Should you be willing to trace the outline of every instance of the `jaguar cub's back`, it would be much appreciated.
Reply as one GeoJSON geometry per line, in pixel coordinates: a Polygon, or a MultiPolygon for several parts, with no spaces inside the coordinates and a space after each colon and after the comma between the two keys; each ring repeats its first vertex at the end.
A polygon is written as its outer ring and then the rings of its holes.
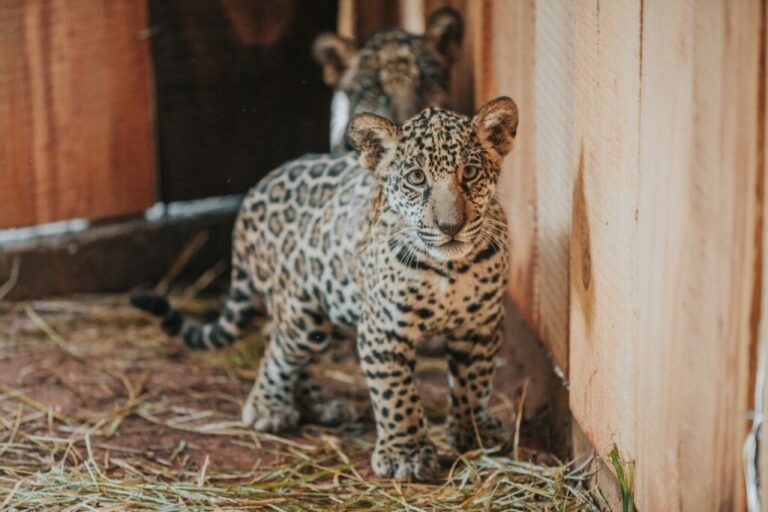
{"type": "Polygon", "coordinates": [[[307,155],[284,165],[270,174],[247,195],[236,224],[233,250],[236,263],[248,276],[251,288],[259,295],[274,295],[265,298],[270,308],[274,310],[277,292],[290,298],[299,296],[305,299],[299,309],[310,310],[315,314],[329,316],[334,323],[354,324],[359,318],[357,291],[350,275],[357,259],[357,247],[366,230],[370,204],[375,182],[373,175],[358,164],[356,155],[351,153],[343,155],[307,155]]]}

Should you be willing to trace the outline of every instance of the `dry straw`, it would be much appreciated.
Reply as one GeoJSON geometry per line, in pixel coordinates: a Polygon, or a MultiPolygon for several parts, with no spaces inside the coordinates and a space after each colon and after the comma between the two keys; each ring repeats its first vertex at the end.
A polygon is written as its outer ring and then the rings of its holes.
{"type": "MultiPolygon", "coordinates": [[[[599,495],[591,488],[590,460],[564,464],[544,465],[478,451],[459,457],[449,451],[439,426],[431,427],[446,467],[439,481],[427,483],[400,482],[373,477],[368,464],[373,439],[370,420],[334,429],[308,426],[290,437],[257,434],[233,421],[262,347],[257,336],[228,353],[193,355],[167,341],[154,325],[126,306],[125,296],[114,296],[0,305],[0,441],[0,510],[272,510],[276,511],[337,510],[575,511],[604,509],[599,495]],[[246,464],[227,465],[217,458],[217,450],[248,455],[246,464]],[[60,407],[50,397],[60,393],[77,398],[60,407]],[[169,382],[165,372],[175,370],[190,382],[169,382]]],[[[336,371],[342,385],[362,386],[352,370],[336,371]]],[[[194,300],[189,306],[204,309],[207,305],[194,300]]]]}

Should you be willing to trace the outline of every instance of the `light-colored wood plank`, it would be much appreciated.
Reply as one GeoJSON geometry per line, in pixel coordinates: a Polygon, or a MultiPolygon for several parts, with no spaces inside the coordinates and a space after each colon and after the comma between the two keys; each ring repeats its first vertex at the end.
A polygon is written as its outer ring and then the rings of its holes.
{"type": "Polygon", "coordinates": [[[155,190],[154,155],[151,103],[151,74],[147,39],[141,35],[147,26],[145,3],[128,0],[70,0],[57,2],[10,0],[0,5],[0,133],[4,134],[0,149],[0,228],[27,225],[77,217],[99,218],[140,211],[153,203],[155,190]]]}
{"type": "Polygon", "coordinates": [[[534,74],[534,102],[531,114],[534,118],[535,160],[532,167],[523,171],[535,173],[536,187],[536,262],[533,266],[535,271],[536,301],[532,306],[534,327],[551,354],[554,362],[567,377],[568,371],[568,341],[569,295],[568,274],[572,203],[573,170],[576,165],[573,134],[573,106],[575,4],[556,0],[540,0],[536,2],[535,21],[534,74]]]}
{"type": "Polygon", "coordinates": [[[337,19],[337,32],[340,36],[354,41],[356,38],[355,17],[357,0],[339,0],[337,19]]]}
{"type": "Polygon", "coordinates": [[[617,443],[625,456],[634,457],[633,445],[636,422],[632,412],[635,408],[634,339],[633,288],[635,283],[634,265],[636,244],[635,213],[637,202],[637,160],[639,148],[640,40],[640,10],[636,2],[601,3],[598,9],[594,2],[581,1],[578,5],[575,24],[574,131],[575,168],[570,259],[570,349],[569,369],[571,409],[585,434],[600,455],[606,456],[613,442],[617,443]]]}
{"type": "Polygon", "coordinates": [[[750,358],[753,345],[750,317],[753,304],[756,218],[761,207],[757,201],[760,35],[760,5],[758,1],[646,2],[615,4],[582,2],[579,9],[576,46],[575,122],[580,163],[575,180],[571,272],[571,405],[576,418],[599,453],[605,456],[616,442],[623,457],[636,461],[636,501],[640,510],[744,510],[744,493],[741,448],[746,430],[745,412],[749,409],[750,358]]]}
{"type": "Polygon", "coordinates": [[[515,151],[505,164],[499,191],[507,210],[510,225],[512,264],[510,292],[518,308],[548,348],[556,365],[566,374],[568,363],[568,254],[571,218],[571,189],[574,158],[572,133],[573,123],[573,44],[574,8],[568,4],[553,1],[485,2],[471,2],[466,10],[475,79],[474,89],[476,106],[498,95],[510,95],[517,103],[521,114],[515,151]]]}

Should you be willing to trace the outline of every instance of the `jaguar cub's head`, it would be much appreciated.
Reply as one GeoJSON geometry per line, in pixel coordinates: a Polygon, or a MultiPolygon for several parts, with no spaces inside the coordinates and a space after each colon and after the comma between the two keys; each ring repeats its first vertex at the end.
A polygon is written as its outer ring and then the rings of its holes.
{"type": "Polygon", "coordinates": [[[323,67],[323,76],[326,84],[335,89],[331,110],[331,151],[338,152],[349,148],[345,135],[350,118],[360,112],[373,112],[384,116],[400,124],[427,106],[444,106],[447,100],[451,65],[458,55],[463,36],[463,23],[460,15],[453,9],[446,7],[433,12],[429,17],[424,35],[414,35],[398,29],[385,30],[377,33],[359,49],[350,41],[330,33],[320,35],[314,43],[314,57],[323,67]]]}
{"type": "Polygon", "coordinates": [[[371,113],[357,115],[350,124],[349,135],[359,153],[361,164],[375,173],[382,184],[389,207],[402,217],[411,242],[435,258],[445,260],[459,259],[467,255],[475,245],[496,228],[497,221],[485,215],[488,205],[493,199],[503,157],[511,151],[518,123],[518,111],[515,102],[505,96],[486,103],[472,119],[438,108],[428,108],[398,127],[387,119],[371,113]]]}

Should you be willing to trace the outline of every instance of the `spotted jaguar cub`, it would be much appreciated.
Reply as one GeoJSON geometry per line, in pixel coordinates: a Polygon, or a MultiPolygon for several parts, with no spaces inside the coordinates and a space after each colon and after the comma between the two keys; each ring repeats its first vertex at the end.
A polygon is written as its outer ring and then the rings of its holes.
{"type": "Polygon", "coordinates": [[[519,116],[513,100],[503,97],[485,104],[472,119],[440,108],[428,108],[398,127],[376,114],[360,114],[351,121],[349,134],[360,155],[324,156],[310,155],[291,162],[272,172],[247,195],[235,226],[231,291],[219,319],[203,326],[184,318],[161,297],[149,295],[134,296],[134,304],[162,318],[166,332],[181,335],[191,348],[220,348],[233,342],[254,316],[267,313],[269,341],[254,385],[243,408],[242,421],[258,430],[275,432],[294,427],[301,418],[327,422],[344,421],[345,407],[325,397],[304,369],[336,339],[356,335],[361,367],[367,381],[378,434],[371,465],[378,475],[402,478],[430,479],[436,475],[438,462],[414,379],[414,346],[421,341],[439,336],[447,339],[450,391],[449,436],[458,451],[493,446],[508,440],[506,427],[488,412],[496,356],[501,340],[502,301],[508,270],[506,216],[494,193],[502,159],[512,148],[519,116]]]}
{"type": "Polygon", "coordinates": [[[324,82],[335,90],[331,108],[331,152],[339,152],[351,149],[350,141],[345,136],[350,119],[357,113],[370,112],[385,116],[398,125],[428,106],[445,107],[447,102],[451,67],[458,56],[463,37],[463,23],[460,13],[449,7],[443,7],[433,12],[428,18],[424,35],[415,35],[399,29],[383,30],[377,33],[359,49],[350,41],[332,33],[321,34],[313,45],[314,58],[322,65],[324,82]]]}

